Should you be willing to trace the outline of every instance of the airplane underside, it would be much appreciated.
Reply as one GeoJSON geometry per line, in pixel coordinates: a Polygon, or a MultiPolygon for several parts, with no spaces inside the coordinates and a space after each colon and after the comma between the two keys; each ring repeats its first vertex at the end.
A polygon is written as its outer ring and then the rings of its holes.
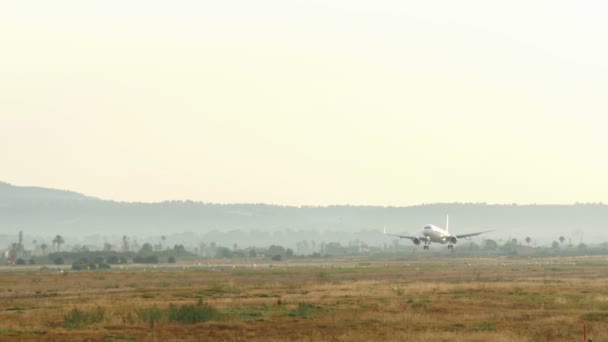
{"type": "MultiPolygon", "coordinates": [[[[430,247],[431,241],[429,240],[422,240],[422,242],[424,242],[423,248],[424,250],[428,250],[430,247]]],[[[453,250],[453,244],[450,242],[449,242],[447,247],[449,248],[447,249],[453,250]]]]}

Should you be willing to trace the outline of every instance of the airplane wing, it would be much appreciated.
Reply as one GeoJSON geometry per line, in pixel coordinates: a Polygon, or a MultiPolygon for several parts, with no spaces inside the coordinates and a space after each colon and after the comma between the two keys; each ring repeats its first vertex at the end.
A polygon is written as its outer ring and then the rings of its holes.
{"type": "Polygon", "coordinates": [[[386,227],[384,227],[384,233],[385,235],[394,236],[396,237],[408,239],[412,240],[417,239],[421,239],[417,236],[409,236],[403,235],[391,234],[386,232],[386,227]]]}
{"type": "Polygon", "coordinates": [[[491,232],[494,230],[487,230],[489,231],[484,231],[480,232],[467,234],[455,235],[455,237],[459,239],[464,238],[464,239],[475,236],[483,234],[484,233],[491,232]]]}
{"type": "Polygon", "coordinates": [[[393,236],[401,238],[413,240],[416,239],[420,239],[419,237],[415,236],[410,236],[400,235],[385,233],[385,235],[393,236]]]}

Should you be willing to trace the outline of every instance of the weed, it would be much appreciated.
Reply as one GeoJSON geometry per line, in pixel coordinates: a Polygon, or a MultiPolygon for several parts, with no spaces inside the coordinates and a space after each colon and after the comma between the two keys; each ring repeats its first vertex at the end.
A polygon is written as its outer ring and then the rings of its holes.
{"type": "Polygon", "coordinates": [[[164,315],[162,310],[159,309],[155,306],[154,306],[150,308],[140,309],[136,311],[137,316],[143,321],[149,324],[150,328],[154,327],[156,323],[162,319],[164,315]]]}
{"type": "Polygon", "coordinates": [[[104,339],[113,340],[135,340],[138,338],[129,335],[123,334],[109,334],[105,336],[104,339]]]}
{"type": "Polygon", "coordinates": [[[132,325],[135,324],[135,319],[131,313],[130,312],[126,314],[128,315],[121,316],[123,317],[121,319],[123,324],[128,324],[132,325]]]}
{"type": "Polygon", "coordinates": [[[272,310],[272,307],[265,305],[261,306],[255,307],[245,307],[233,308],[227,311],[226,314],[228,316],[233,317],[238,320],[250,322],[251,321],[262,321],[265,314],[272,310]]]}
{"type": "Polygon", "coordinates": [[[169,321],[177,322],[185,324],[193,324],[205,321],[221,319],[221,315],[218,310],[209,304],[199,300],[198,304],[177,306],[171,305],[168,311],[168,317],[169,321]]]}
{"type": "Polygon", "coordinates": [[[522,295],[526,294],[525,290],[523,288],[519,287],[515,287],[514,289],[513,287],[513,291],[509,292],[509,294],[514,295],[522,295]]]}
{"type": "Polygon", "coordinates": [[[286,314],[287,316],[292,317],[309,318],[312,314],[318,310],[317,306],[311,303],[301,302],[302,303],[298,303],[298,305],[296,309],[288,311],[286,314]]]}
{"type": "Polygon", "coordinates": [[[319,271],[316,275],[317,280],[321,283],[325,283],[329,281],[329,276],[327,272],[323,271],[319,271]]]}
{"type": "Polygon", "coordinates": [[[64,316],[63,326],[68,329],[81,329],[86,327],[91,324],[101,322],[105,317],[105,309],[99,306],[91,312],[84,311],[75,307],[69,312],[64,316]]]}
{"type": "Polygon", "coordinates": [[[477,324],[470,329],[472,331],[477,332],[492,331],[496,331],[496,328],[495,323],[487,321],[484,321],[477,324]]]}
{"type": "Polygon", "coordinates": [[[586,321],[608,321],[608,312],[591,312],[581,315],[581,318],[586,321]]]}
{"type": "Polygon", "coordinates": [[[430,302],[430,300],[422,298],[420,299],[416,299],[410,298],[409,300],[408,298],[407,304],[411,306],[413,308],[422,308],[426,309],[427,306],[430,302]]]}
{"type": "Polygon", "coordinates": [[[8,311],[21,311],[26,310],[26,308],[20,307],[10,307],[3,310],[8,311]]]}
{"type": "Polygon", "coordinates": [[[42,332],[38,330],[32,329],[0,329],[0,336],[3,335],[34,335],[41,334],[42,332]]]}
{"type": "Polygon", "coordinates": [[[205,292],[208,294],[214,294],[233,293],[237,293],[241,292],[240,289],[236,288],[236,287],[229,284],[217,282],[212,284],[211,285],[205,292]]]}

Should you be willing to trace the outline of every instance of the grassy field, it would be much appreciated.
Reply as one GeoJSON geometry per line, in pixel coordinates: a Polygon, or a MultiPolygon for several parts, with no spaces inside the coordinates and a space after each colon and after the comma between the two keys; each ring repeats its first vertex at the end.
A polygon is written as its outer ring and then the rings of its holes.
{"type": "Polygon", "coordinates": [[[592,341],[608,341],[608,257],[577,257],[573,258],[514,259],[444,259],[428,258],[378,261],[360,260],[332,260],[324,264],[292,266],[277,263],[273,266],[172,269],[153,269],[65,272],[50,269],[21,271],[4,268],[0,274],[0,340],[61,340],[240,341],[370,341],[582,341],[583,324],[587,324],[592,341]]]}

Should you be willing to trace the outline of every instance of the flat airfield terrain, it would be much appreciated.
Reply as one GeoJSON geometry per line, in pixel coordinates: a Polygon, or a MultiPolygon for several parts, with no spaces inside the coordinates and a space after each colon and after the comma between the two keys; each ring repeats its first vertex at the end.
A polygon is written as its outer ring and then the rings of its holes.
{"type": "Polygon", "coordinates": [[[386,260],[346,259],[316,260],[253,265],[245,260],[237,264],[207,263],[181,264],[176,267],[125,267],[102,271],[61,271],[52,267],[0,267],[0,340],[95,340],[204,341],[470,341],[582,341],[583,325],[587,324],[592,341],[608,341],[608,256],[597,257],[527,258],[439,258],[423,257],[386,260]]]}

